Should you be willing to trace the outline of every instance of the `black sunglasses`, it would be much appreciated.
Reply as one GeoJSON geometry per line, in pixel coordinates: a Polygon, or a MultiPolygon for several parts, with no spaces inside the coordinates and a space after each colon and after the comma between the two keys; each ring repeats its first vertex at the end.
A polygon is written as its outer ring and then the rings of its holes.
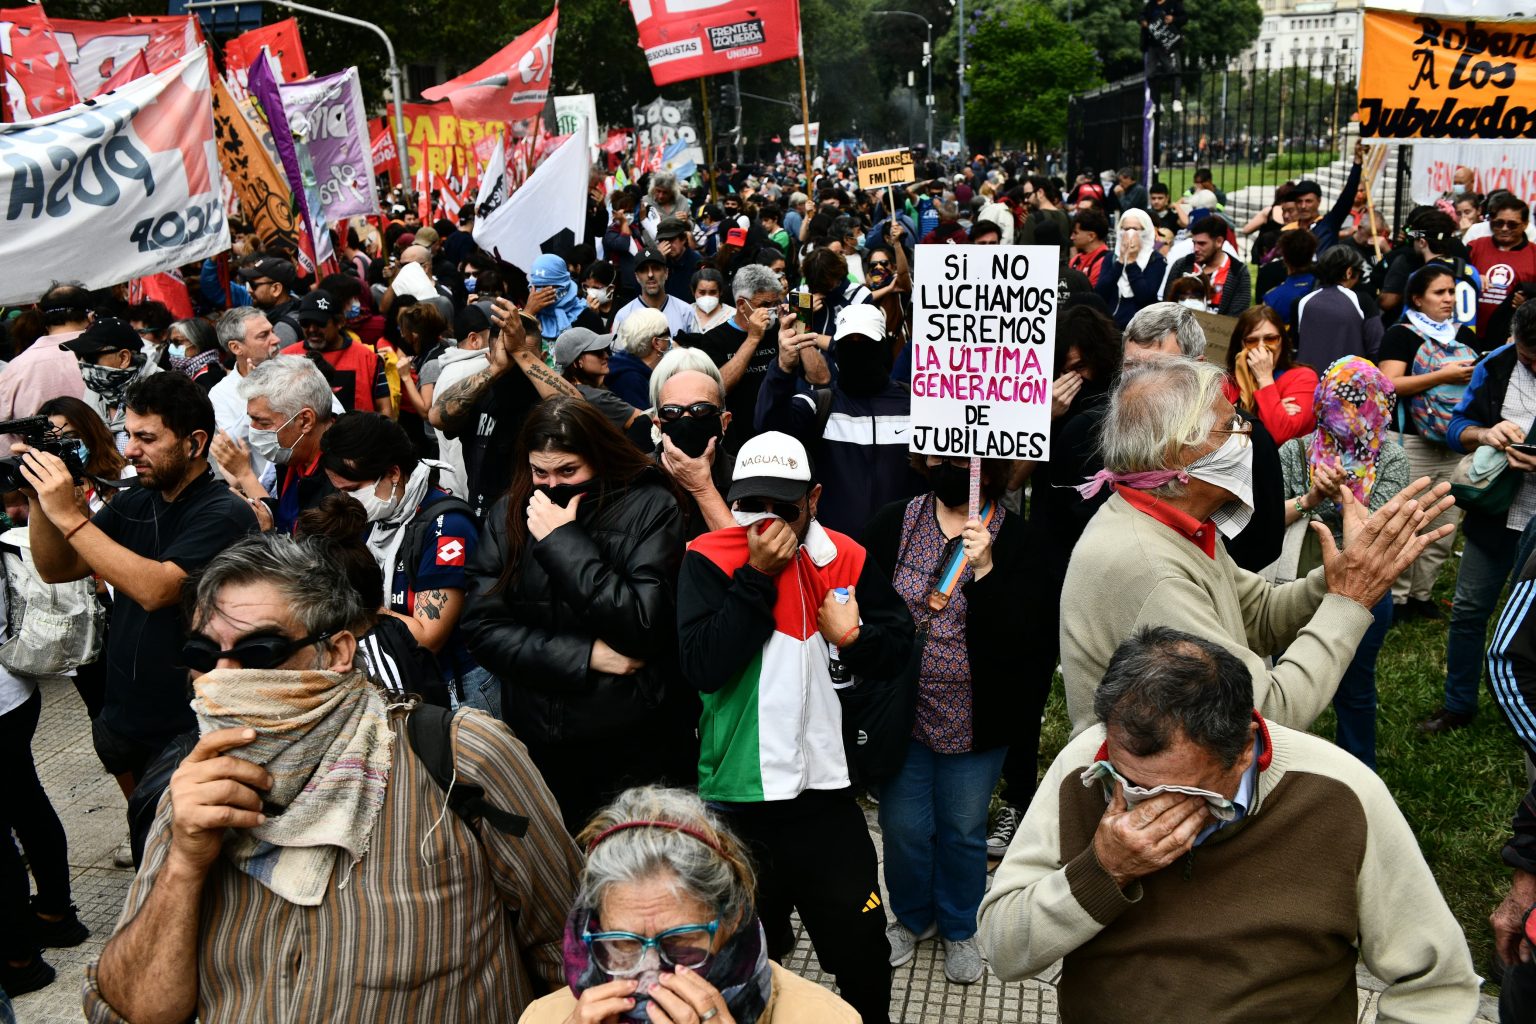
{"type": "Polygon", "coordinates": [[[211,672],[221,660],[233,660],[245,669],[270,669],[280,664],[304,647],[329,639],[333,634],[333,630],[296,639],[292,639],[278,634],[258,635],[244,638],[228,650],[219,650],[217,644],[203,636],[195,634],[187,639],[182,652],[184,664],[195,672],[211,672]]]}
{"type": "Polygon", "coordinates": [[[793,523],[801,517],[801,509],[798,504],[754,498],[744,498],[738,500],[735,504],[737,511],[749,514],[755,514],[769,512],[788,523],[793,523]]]}
{"type": "Polygon", "coordinates": [[[665,404],[658,407],[658,415],[663,422],[673,422],[686,415],[691,418],[702,418],[717,415],[721,412],[721,406],[705,401],[700,401],[689,405],[671,404],[665,404]]]}

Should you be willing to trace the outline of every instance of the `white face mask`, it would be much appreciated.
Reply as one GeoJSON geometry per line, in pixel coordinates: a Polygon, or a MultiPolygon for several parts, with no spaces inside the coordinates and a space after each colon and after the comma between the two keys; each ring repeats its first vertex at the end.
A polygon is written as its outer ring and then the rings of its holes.
{"type": "Polygon", "coordinates": [[[590,300],[602,303],[611,300],[613,292],[611,288],[588,288],[586,291],[587,296],[590,300]]]}
{"type": "Polygon", "coordinates": [[[703,295],[696,298],[696,304],[700,310],[707,314],[713,313],[719,306],[720,300],[717,295],[703,295]]]}
{"type": "Polygon", "coordinates": [[[1219,531],[1229,540],[1237,536],[1248,524],[1254,511],[1252,487],[1253,465],[1253,446],[1247,433],[1231,433],[1219,448],[1185,467],[1185,472],[1191,477],[1221,488],[1233,494],[1235,499],[1222,506],[1212,517],[1219,531]]]}
{"type": "MultiPolygon", "coordinates": [[[[248,437],[250,448],[267,461],[279,464],[287,464],[293,455],[293,447],[282,447],[278,440],[278,434],[295,420],[298,414],[296,414],[275,430],[250,429],[248,437]]],[[[295,445],[308,433],[307,429],[294,441],[295,445]]]]}
{"type": "Polygon", "coordinates": [[[178,359],[185,358],[185,346],[181,344],[173,343],[168,346],[168,351],[171,358],[178,359]]]}
{"type": "Polygon", "coordinates": [[[378,480],[349,493],[350,497],[364,507],[369,522],[377,522],[388,519],[397,511],[402,497],[398,481],[392,485],[390,497],[386,499],[377,496],[376,491],[378,480]]]}
{"type": "Polygon", "coordinates": [[[1194,298],[1188,298],[1180,300],[1180,305],[1190,309],[1204,312],[1208,310],[1207,304],[1202,300],[1194,298]]]}
{"type": "Polygon", "coordinates": [[[782,518],[769,511],[750,513],[732,509],[732,515],[738,526],[749,527],[761,521],[781,519],[782,518]]]}

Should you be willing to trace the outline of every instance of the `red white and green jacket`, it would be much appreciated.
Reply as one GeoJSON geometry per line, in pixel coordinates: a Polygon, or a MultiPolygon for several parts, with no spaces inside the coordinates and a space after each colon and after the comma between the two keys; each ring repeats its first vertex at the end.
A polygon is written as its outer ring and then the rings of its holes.
{"type": "Polygon", "coordinates": [[[678,610],[681,664],[684,675],[701,693],[699,792],[706,800],[750,803],[792,799],[807,789],[836,790],[850,785],[839,701],[830,677],[828,641],[819,633],[817,615],[829,589],[854,586],[862,624],[858,638],[839,652],[853,674],[872,679],[892,678],[906,667],[914,632],[907,608],[892,588],[889,575],[873,565],[863,547],[845,535],[813,526],[815,535],[778,576],[771,578],[748,565],[747,527],[734,527],[702,535],[689,544],[679,577],[678,610]]]}

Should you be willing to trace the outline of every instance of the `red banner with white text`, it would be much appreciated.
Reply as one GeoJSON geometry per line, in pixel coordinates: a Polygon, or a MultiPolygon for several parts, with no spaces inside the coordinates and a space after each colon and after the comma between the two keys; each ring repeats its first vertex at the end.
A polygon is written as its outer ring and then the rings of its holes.
{"type": "Polygon", "coordinates": [[[794,58],[799,55],[799,0],[777,0],[771,3],[749,0],[629,0],[643,50],[657,86],[794,58]]]}

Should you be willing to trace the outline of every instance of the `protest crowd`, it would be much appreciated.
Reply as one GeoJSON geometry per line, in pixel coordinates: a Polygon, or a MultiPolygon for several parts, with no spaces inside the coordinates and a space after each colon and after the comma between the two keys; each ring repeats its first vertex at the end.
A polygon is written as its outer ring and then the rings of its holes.
{"type": "MultiPolygon", "coordinates": [[[[1207,172],[1177,191],[1129,166],[1094,173],[1023,151],[916,157],[908,180],[861,188],[859,165],[798,152],[668,170],[655,157],[544,136],[532,154],[585,189],[574,228],[504,216],[520,189],[548,188],[539,172],[468,198],[377,171],[358,212],[275,233],[234,196],[223,236],[181,261],[90,280],[60,263],[2,309],[0,756],[13,766],[0,807],[0,989],[13,998],[55,983],[48,951],[81,945],[65,832],[31,755],[47,682],[69,676],[100,764],[128,801],[115,863],[136,872],[119,921],[84,981],[89,1021],[161,1021],[892,1022],[893,972],[932,941],[951,984],[1032,978],[1054,964],[1061,1020],[1357,1020],[1356,965],[1381,979],[1380,1020],[1472,1021],[1482,980],[1408,821],[1376,773],[1377,661],[1398,622],[1444,619],[1445,685],[1419,727],[1426,746],[1473,723],[1484,678],[1514,733],[1509,758],[1536,756],[1536,229],[1520,197],[1458,190],[1391,225],[1361,194],[1363,146],[1338,196],[1305,179],[1281,184],[1261,215],[1239,224],[1207,172]],[[1028,245],[1050,277],[1049,455],[981,458],[910,450],[924,388],[922,267],[982,245],[1028,245]],[[836,992],[786,970],[798,918],[836,992]],[[1042,717],[1059,685],[1072,735],[1061,751],[1042,750],[1042,717]],[[1448,610],[1431,592],[1443,572],[1456,579],[1448,610]],[[1332,708],[1333,742],[1309,731],[1332,708]]],[[[1536,1021],[1536,792],[1510,793],[1509,894],[1492,912],[1504,1021],[1536,1021]]]]}

